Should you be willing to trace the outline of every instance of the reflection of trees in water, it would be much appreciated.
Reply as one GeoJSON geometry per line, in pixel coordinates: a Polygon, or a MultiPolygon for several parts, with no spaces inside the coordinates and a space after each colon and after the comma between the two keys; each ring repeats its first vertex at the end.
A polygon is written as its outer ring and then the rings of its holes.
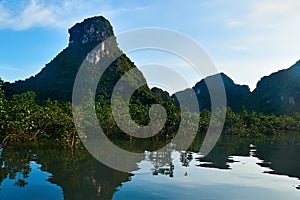
{"type": "Polygon", "coordinates": [[[26,179],[30,174],[31,169],[30,166],[30,161],[34,160],[38,163],[42,165],[42,170],[51,173],[53,176],[49,178],[49,181],[62,187],[65,199],[111,199],[118,187],[122,186],[122,182],[130,181],[132,175],[124,172],[120,172],[107,167],[96,160],[87,152],[84,150],[77,150],[73,151],[64,149],[58,150],[52,147],[2,147],[0,160],[2,164],[0,167],[0,185],[5,178],[16,179],[15,186],[23,187],[31,182],[27,183],[26,179]]]}
{"type": "MultiPolygon", "coordinates": [[[[256,157],[264,161],[261,163],[257,163],[258,165],[272,169],[269,173],[283,175],[287,175],[291,177],[296,177],[300,179],[300,162],[299,158],[300,152],[300,133],[291,133],[287,132],[280,135],[276,135],[268,137],[265,136],[249,138],[234,136],[227,134],[223,135],[219,140],[217,144],[214,148],[206,157],[202,158],[196,158],[199,167],[203,167],[223,169],[230,169],[230,163],[235,162],[235,161],[231,159],[231,156],[250,156],[251,149],[250,144],[254,144],[256,151],[252,152],[252,156],[256,157]]],[[[191,150],[195,152],[199,149],[199,140],[193,143],[191,150]]]]}
{"type": "Polygon", "coordinates": [[[153,170],[152,174],[155,175],[162,174],[160,175],[165,175],[171,177],[175,176],[174,175],[174,166],[171,162],[170,164],[163,167],[159,167],[154,169],[153,170]]]}
{"type": "Polygon", "coordinates": [[[0,169],[0,186],[3,181],[3,180],[7,178],[12,179],[17,179],[13,186],[24,187],[28,184],[26,180],[28,177],[31,170],[30,166],[30,162],[33,154],[27,151],[29,150],[25,147],[9,147],[1,148],[0,146],[0,164],[1,162],[0,169]]]}
{"type": "Polygon", "coordinates": [[[189,166],[189,164],[193,159],[193,157],[192,152],[187,151],[185,152],[181,152],[180,155],[180,161],[182,164],[182,166],[187,167],[189,166]]]}
{"type": "Polygon", "coordinates": [[[53,177],[49,179],[50,182],[55,183],[62,187],[64,192],[64,197],[67,199],[111,199],[117,187],[121,186],[123,182],[129,181],[132,175],[124,172],[120,172],[112,169],[102,164],[92,157],[89,153],[84,150],[70,151],[64,150],[57,152],[56,150],[48,149],[44,151],[39,152],[39,159],[38,161],[42,163],[42,169],[49,172],[53,174],[53,177]],[[46,156],[51,155],[53,156],[46,156]]]}
{"type": "MultiPolygon", "coordinates": [[[[65,199],[111,199],[118,188],[121,187],[123,182],[130,181],[132,174],[117,171],[107,167],[96,160],[86,151],[77,149],[73,151],[62,149],[58,150],[52,147],[39,146],[41,147],[21,146],[7,147],[0,148],[0,185],[6,178],[15,179],[15,187],[26,187],[27,183],[27,179],[31,172],[30,161],[35,161],[42,165],[42,170],[51,173],[53,176],[49,178],[49,181],[62,187],[65,199]]],[[[270,139],[248,139],[223,135],[213,150],[207,157],[200,159],[196,157],[197,148],[184,152],[180,152],[180,162],[182,166],[188,167],[193,159],[197,160],[198,166],[205,167],[209,167],[225,169],[229,169],[229,162],[233,162],[229,156],[249,156],[249,144],[253,144],[257,147],[254,156],[264,161],[261,166],[268,167],[274,171],[270,173],[287,175],[294,177],[300,178],[300,162],[299,158],[300,150],[300,136],[289,134],[279,137],[274,137],[270,139]]],[[[147,152],[145,160],[152,163],[153,167],[152,171],[153,175],[165,175],[170,177],[174,177],[174,163],[171,158],[174,152],[171,148],[165,151],[147,152]]],[[[194,147],[198,147],[197,143],[194,147]]]]}
{"type": "Polygon", "coordinates": [[[255,156],[264,161],[263,163],[259,163],[260,166],[267,167],[274,171],[268,172],[269,173],[282,175],[286,175],[300,179],[300,161],[299,157],[300,153],[300,137],[299,133],[291,133],[289,134],[285,134],[278,137],[273,136],[273,137],[268,139],[264,144],[257,144],[256,149],[255,156]]]}
{"type": "Polygon", "coordinates": [[[172,157],[171,157],[173,149],[168,149],[165,151],[160,151],[150,152],[146,153],[146,160],[150,161],[152,164],[154,168],[152,170],[152,174],[154,175],[163,174],[161,175],[166,175],[173,178],[174,166],[172,162],[172,157]]]}
{"type": "MultiPolygon", "coordinates": [[[[255,141],[249,139],[225,134],[220,137],[219,140],[212,150],[206,157],[202,158],[198,157],[199,158],[194,158],[198,161],[196,166],[208,168],[226,169],[230,169],[230,163],[234,162],[236,162],[229,157],[232,156],[249,156],[249,144],[255,141]]],[[[202,140],[198,140],[193,143],[191,147],[191,151],[198,153],[199,149],[200,149],[202,140]]]]}
{"type": "Polygon", "coordinates": [[[24,187],[29,183],[23,179],[19,178],[14,184],[14,186],[24,187]]]}

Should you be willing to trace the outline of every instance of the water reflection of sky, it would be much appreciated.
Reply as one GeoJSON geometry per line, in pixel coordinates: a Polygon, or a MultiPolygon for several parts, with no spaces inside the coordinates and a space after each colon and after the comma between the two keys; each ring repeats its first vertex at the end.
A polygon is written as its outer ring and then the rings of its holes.
{"type": "Polygon", "coordinates": [[[51,174],[40,170],[41,165],[31,160],[30,165],[31,171],[28,178],[24,178],[23,174],[20,172],[17,173],[15,179],[6,179],[2,182],[1,186],[0,195],[0,199],[3,200],[26,199],[35,200],[41,199],[46,200],[63,199],[63,193],[62,188],[58,186],[47,181],[51,174]],[[24,185],[25,187],[15,185],[17,180],[24,180],[26,185],[24,185]]]}
{"type": "MultiPolygon", "coordinates": [[[[199,167],[199,164],[207,162],[195,159],[191,160],[188,167],[182,166],[181,157],[179,152],[170,151],[174,167],[173,177],[165,174],[159,174],[153,177],[153,170],[158,163],[164,163],[158,159],[150,160],[150,159],[142,161],[139,165],[141,169],[137,171],[130,182],[124,183],[122,187],[118,188],[119,191],[114,194],[114,199],[273,199],[300,199],[300,191],[295,188],[300,184],[300,179],[266,173],[273,170],[263,167],[257,164],[264,162],[255,156],[255,150],[253,147],[250,151],[250,156],[231,156],[228,158],[234,161],[229,163],[229,169],[223,169],[199,167]]],[[[198,158],[197,154],[193,153],[191,157],[198,158]]],[[[161,168],[167,168],[171,165],[167,164],[161,168]]],[[[148,154],[145,158],[149,158],[148,154]]]]}
{"type": "Polygon", "coordinates": [[[299,158],[300,152],[300,143],[295,143],[295,138],[288,136],[284,138],[278,138],[254,141],[255,147],[251,142],[241,138],[223,137],[208,156],[200,159],[198,153],[188,152],[178,152],[171,148],[165,151],[155,152],[147,151],[143,160],[138,163],[140,169],[131,174],[114,170],[102,164],[93,158],[88,152],[80,150],[74,151],[48,148],[10,147],[0,148],[1,171],[0,182],[0,199],[77,199],[202,199],[300,199],[300,190],[296,188],[300,186],[300,162],[299,158]]]}

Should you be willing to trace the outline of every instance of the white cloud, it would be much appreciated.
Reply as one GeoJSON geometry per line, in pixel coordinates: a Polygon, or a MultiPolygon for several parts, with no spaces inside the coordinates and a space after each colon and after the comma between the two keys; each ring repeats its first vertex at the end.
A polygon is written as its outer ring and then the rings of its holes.
{"type": "MultiPolygon", "coordinates": [[[[25,29],[34,25],[42,25],[43,22],[47,19],[51,19],[50,17],[51,13],[50,9],[42,5],[37,3],[35,0],[31,0],[27,5],[22,8],[20,12],[14,12],[8,8],[6,7],[10,7],[6,4],[2,3],[2,6],[0,3],[0,26],[2,29],[7,28],[11,28],[17,30],[25,29]]],[[[19,7],[14,9],[19,10],[19,7]]],[[[24,6],[21,3],[20,6],[24,6]]]]}
{"type": "Polygon", "coordinates": [[[0,2],[0,29],[4,29],[9,28],[15,30],[23,30],[28,29],[34,27],[59,27],[64,28],[69,27],[75,23],[82,20],[87,17],[95,15],[103,15],[107,17],[112,17],[124,12],[137,11],[146,9],[146,7],[138,7],[130,9],[126,8],[119,7],[113,7],[107,4],[102,0],[92,0],[88,1],[82,0],[60,0],[62,1],[55,0],[51,1],[39,0],[29,0],[24,4],[18,4],[13,7],[7,2],[0,2]]]}
{"type": "Polygon", "coordinates": [[[282,16],[282,17],[294,15],[299,15],[300,4],[300,0],[265,0],[263,1],[258,1],[253,4],[252,11],[251,15],[254,17],[271,17],[282,16]]]}
{"type": "Polygon", "coordinates": [[[10,16],[6,9],[0,4],[0,27],[5,28],[7,27],[6,23],[10,16]]]}
{"type": "MultiPolygon", "coordinates": [[[[180,31],[195,39],[205,47],[209,55],[213,57],[220,70],[231,75],[240,83],[247,83],[253,88],[257,80],[261,77],[279,69],[288,67],[299,59],[300,45],[300,0],[260,0],[244,1],[236,0],[188,1],[184,3],[177,1],[167,2],[155,0],[141,3],[128,0],[121,1],[93,0],[26,0],[18,1],[26,3],[14,3],[10,0],[0,2],[0,29],[7,29],[22,30],[34,27],[67,28],[87,17],[95,15],[103,15],[111,21],[117,33],[128,29],[149,26],[164,27],[180,31]],[[231,63],[225,65],[221,63],[231,63]]],[[[169,61],[169,65],[176,66],[182,73],[189,72],[184,65],[169,61]]],[[[146,56],[142,57],[133,57],[135,62],[143,61],[143,57],[148,57],[152,62],[155,58],[168,59],[155,56],[146,56]]]]}
{"type": "MultiPolygon", "coordinates": [[[[280,69],[287,68],[296,62],[300,57],[300,20],[300,0],[255,0],[248,4],[249,8],[245,12],[239,13],[230,13],[230,17],[222,16],[228,21],[225,27],[228,32],[226,36],[222,38],[223,44],[219,44],[223,51],[214,56],[217,63],[220,63],[222,70],[231,75],[240,83],[248,83],[253,90],[257,81],[263,76],[267,75],[280,69]],[[221,65],[226,62],[230,62],[230,65],[221,65]],[[239,22],[243,22],[241,27],[239,22]],[[227,49],[222,46],[226,45],[227,49]],[[225,51],[229,49],[233,51],[225,51]],[[237,21],[231,19],[238,19],[237,21]]],[[[243,3],[237,3],[235,8],[243,8],[243,3]]],[[[222,35],[221,30],[219,35],[222,35]]]]}
{"type": "Polygon", "coordinates": [[[238,27],[243,26],[246,24],[244,22],[240,21],[231,21],[227,23],[227,25],[233,27],[238,27]]]}
{"type": "Polygon", "coordinates": [[[53,21],[54,23],[52,16],[53,14],[50,6],[48,9],[46,6],[42,4],[38,4],[35,0],[32,0],[28,6],[20,13],[20,15],[15,17],[10,20],[10,26],[15,29],[25,29],[29,27],[36,26],[42,26],[45,24],[53,24],[53,21]]]}
{"type": "Polygon", "coordinates": [[[227,48],[234,51],[244,51],[248,50],[248,47],[244,46],[234,45],[230,46],[227,48]]]}
{"type": "MultiPolygon", "coordinates": [[[[292,23],[297,24],[299,24],[300,12],[299,13],[300,7],[300,0],[266,0],[264,1],[254,1],[249,10],[249,13],[245,16],[253,28],[258,28],[268,30],[284,29],[287,26],[292,23]]],[[[295,28],[297,27],[292,27],[295,28]]]]}

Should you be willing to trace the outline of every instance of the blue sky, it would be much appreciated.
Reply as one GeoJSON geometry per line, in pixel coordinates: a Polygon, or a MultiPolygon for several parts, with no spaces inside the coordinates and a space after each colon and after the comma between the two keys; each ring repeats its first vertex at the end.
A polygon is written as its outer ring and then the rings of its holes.
{"type": "MultiPolygon", "coordinates": [[[[236,83],[249,85],[252,90],[260,78],[280,69],[287,68],[300,59],[300,1],[296,0],[225,0],[217,0],[185,1],[181,0],[165,1],[153,0],[149,1],[143,0],[139,1],[119,0],[108,1],[94,0],[0,0],[0,77],[7,81],[12,81],[29,77],[37,73],[68,44],[68,36],[67,29],[77,22],[81,21],[85,18],[97,15],[102,15],[110,21],[116,34],[136,28],[151,27],[158,27],[172,29],[180,32],[195,40],[204,48],[219,70],[230,76],[236,83]]],[[[140,54],[134,55],[129,55],[137,65],[141,65],[153,62],[169,65],[177,69],[179,74],[184,74],[192,85],[199,80],[188,68],[184,67],[184,64],[168,55],[147,52],[148,57],[140,54]]]]}

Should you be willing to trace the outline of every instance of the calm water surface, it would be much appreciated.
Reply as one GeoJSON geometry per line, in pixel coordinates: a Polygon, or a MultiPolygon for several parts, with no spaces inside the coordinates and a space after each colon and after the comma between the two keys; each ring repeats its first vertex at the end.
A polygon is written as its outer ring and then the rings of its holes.
{"type": "Polygon", "coordinates": [[[4,147],[0,148],[0,159],[1,163],[0,174],[0,199],[114,199],[273,199],[300,199],[300,134],[287,134],[289,135],[249,140],[230,136],[223,136],[211,153],[203,159],[199,159],[199,155],[196,153],[200,143],[195,143],[189,151],[179,152],[171,149],[163,152],[155,152],[145,151],[145,157],[137,163],[138,169],[130,173],[120,172],[107,167],[96,160],[84,150],[71,151],[42,146],[34,147],[28,145],[4,147]]]}

